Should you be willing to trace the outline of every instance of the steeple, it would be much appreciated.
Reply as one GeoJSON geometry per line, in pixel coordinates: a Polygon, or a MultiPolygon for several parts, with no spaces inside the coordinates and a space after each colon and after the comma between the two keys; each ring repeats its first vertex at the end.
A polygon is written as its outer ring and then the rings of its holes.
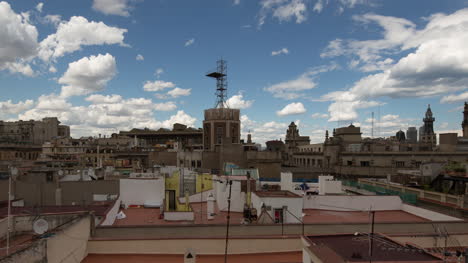
{"type": "Polygon", "coordinates": [[[424,132],[426,135],[430,135],[434,134],[433,124],[435,120],[429,104],[425,115],[425,118],[423,118],[424,126],[424,132]]]}

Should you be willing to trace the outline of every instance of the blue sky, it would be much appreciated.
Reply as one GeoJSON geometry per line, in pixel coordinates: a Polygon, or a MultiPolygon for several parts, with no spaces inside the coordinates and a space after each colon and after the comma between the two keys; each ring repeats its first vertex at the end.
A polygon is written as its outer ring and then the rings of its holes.
{"type": "Polygon", "coordinates": [[[298,121],[301,134],[311,136],[313,142],[322,142],[325,130],[353,123],[361,126],[365,136],[370,136],[371,113],[375,115],[375,135],[388,136],[409,126],[420,126],[427,104],[431,104],[436,120],[436,132],[460,132],[462,102],[468,99],[468,52],[463,44],[468,42],[468,8],[468,2],[430,0],[410,1],[356,0],[212,0],[197,1],[165,0],[145,0],[33,1],[0,1],[0,85],[2,93],[0,100],[0,120],[37,119],[56,115],[64,124],[72,125],[72,136],[107,134],[132,128],[151,128],[170,127],[176,121],[200,128],[204,109],[215,106],[215,81],[204,76],[221,57],[228,61],[228,96],[231,107],[241,108],[244,135],[249,130],[257,142],[283,137],[290,121],[298,121]]]}

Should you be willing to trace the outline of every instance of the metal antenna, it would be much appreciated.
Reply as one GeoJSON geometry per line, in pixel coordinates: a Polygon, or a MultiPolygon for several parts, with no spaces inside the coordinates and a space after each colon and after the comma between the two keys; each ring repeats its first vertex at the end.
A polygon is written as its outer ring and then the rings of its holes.
{"type": "Polygon", "coordinates": [[[372,112],[372,120],[371,118],[372,122],[371,134],[371,138],[374,138],[374,112],[372,112]]]}
{"type": "Polygon", "coordinates": [[[227,63],[225,60],[221,59],[217,61],[217,69],[214,71],[207,74],[205,75],[208,77],[215,78],[216,80],[216,92],[215,94],[217,98],[215,108],[228,108],[228,105],[226,104],[227,90],[227,63]]]}

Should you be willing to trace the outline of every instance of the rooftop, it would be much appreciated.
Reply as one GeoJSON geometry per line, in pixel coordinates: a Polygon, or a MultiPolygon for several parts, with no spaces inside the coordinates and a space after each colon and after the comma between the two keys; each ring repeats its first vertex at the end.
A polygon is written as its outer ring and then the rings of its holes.
{"type": "MultiPolygon", "coordinates": [[[[370,258],[369,251],[369,236],[366,234],[343,234],[339,235],[315,236],[309,236],[305,239],[309,244],[310,251],[320,258],[324,259],[329,258],[340,258],[345,262],[369,262],[370,258]]],[[[373,241],[372,260],[378,262],[384,261],[391,262],[406,262],[415,261],[420,263],[425,262],[442,262],[441,259],[427,253],[421,249],[416,247],[403,245],[391,239],[379,234],[374,234],[373,241]]]]}
{"type": "MultiPolygon", "coordinates": [[[[159,225],[200,224],[226,224],[227,212],[222,212],[217,209],[217,206],[215,202],[215,214],[214,219],[210,220],[207,219],[207,205],[205,201],[201,203],[191,203],[192,211],[193,209],[195,221],[165,221],[161,215],[161,210],[158,208],[130,208],[123,210],[123,211],[127,218],[121,219],[117,219],[113,226],[159,225]]],[[[230,223],[235,224],[240,224],[243,218],[243,214],[239,212],[230,212],[230,223]]]]}
{"type": "MultiPolygon", "coordinates": [[[[84,259],[83,263],[106,262],[111,262],[116,263],[131,262],[172,263],[182,263],[184,255],[154,255],[132,254],[90,254],[84,259]]],[[[286,263],[284,262],[293,263],[302,263],[302,252],[296,252],[272,253],[252,254],[228,255],[228,262],[233,263],[286,263]]],[[[224,255],[197,255],[197,263],[214,263],[223,262],[224,258],[224,255]]]]}
{"type": "Polygon", "coordinates": [[[277,191],[259,191],[255,192],[256,195],[260,197],[277,198],[275,197],[283,198],[287,197],[288,198],[302,198],[302,196],[296,194],[289,191],[279,190],[277,191]]]}
{"type": "MultiPolygon", "coordinates": [[[[366,223],[370,222],[369,213],[364,211],[334,211],[328,210],[308,209],[304,209],[303,212],[305,215],[303,218],[304,223],[308,224],[321,223],[366,223]]],[[[400,223],[407,222],[428,222],[429,220],[417,216],[400,210],[390,210],[386,211],[376,211],[374,219],[375,223],[385,223],[396,222],[400,223]]]]}

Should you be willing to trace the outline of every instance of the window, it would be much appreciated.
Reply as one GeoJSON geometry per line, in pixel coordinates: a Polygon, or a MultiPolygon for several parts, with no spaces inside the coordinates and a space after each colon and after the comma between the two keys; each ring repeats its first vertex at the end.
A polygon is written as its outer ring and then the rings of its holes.
{"type": "Polygon", "coordinates": [[[283,223],[283,209],[274,209],[274,217],[275,223],[283,223]]]}
{"type": "Polygon", "coordinates": [[[395,164],[396,167],[405,167],[405,162],[403,161],[396,161],[395,164]]]}
{"type": "Polygon", "coordinates": [[[217,127],[216,138],[216,142],[217,144],[221,144],[222,142],[223,131],[223,127],[217,127]]]}
{"type": "Polygon", "coordinates": [[[360,163],[362,168],[363,167],[369,167],[370,166],[370,162],[368,161],[362,161],[360,163]]]}
{"type": "Polygon", "coordinates": [[[348,166],[352,166],[352,161],[348,160],[347,163],[348,166]]]}

